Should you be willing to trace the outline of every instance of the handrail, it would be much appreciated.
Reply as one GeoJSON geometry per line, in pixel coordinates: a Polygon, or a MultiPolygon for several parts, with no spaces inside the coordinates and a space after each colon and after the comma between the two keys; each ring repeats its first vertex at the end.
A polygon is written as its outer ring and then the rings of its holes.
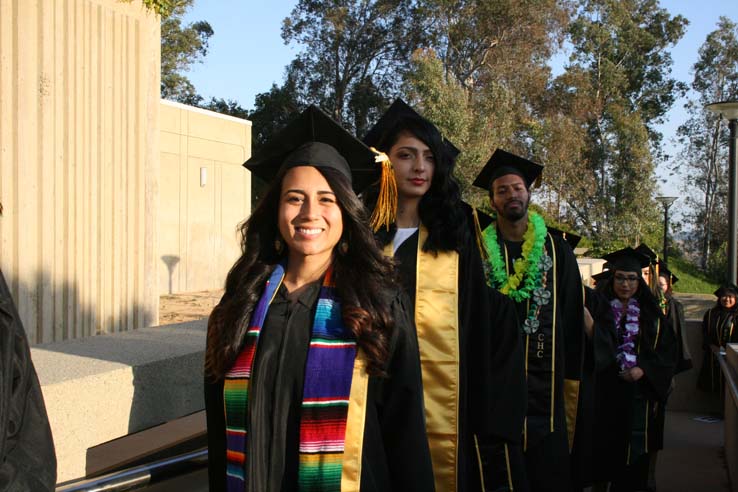
{"type": "Polygon", "coordinates": [[[56,492],[111,492],[127,490],[148,484],[155,480],[157,474],[166,472],[168,468],[172,468],[179,464],[184,464],[189,461],[200,461],[209,454],[206,448],[151,463],[112,473],[92,479],[80,479],[56,488],[56,492]]]}

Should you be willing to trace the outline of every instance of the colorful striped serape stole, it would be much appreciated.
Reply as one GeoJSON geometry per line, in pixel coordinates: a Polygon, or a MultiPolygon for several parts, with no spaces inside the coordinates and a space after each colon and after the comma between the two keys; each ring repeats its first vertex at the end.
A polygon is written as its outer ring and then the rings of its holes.
{"type": "MultiPolygon", "coordinates": [[[[340,491],[348,405],[356,352],[356,343],[353,336],[343,323],[340,303],[336,296],[330,267],[325,276],[319,295],[306,364],[300,427],[298,484],[301,491],[340,491]]],[[[269,305],[284,275],[284,266],[278,265],[269,280],[253,314],[244,349],[227,375],[224,389],[227,441],[227,483],[229,492],[244,491],[246,466],[248,399],[248,385],[260,331],[263,325],[269,305]]]]}

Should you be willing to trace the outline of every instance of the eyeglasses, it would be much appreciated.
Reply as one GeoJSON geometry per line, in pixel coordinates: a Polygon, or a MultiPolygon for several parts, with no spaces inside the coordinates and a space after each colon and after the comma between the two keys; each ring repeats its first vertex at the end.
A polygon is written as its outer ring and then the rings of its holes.
{"type": "Polygon", "coordinates": [[[614,281],[621,284],[628,283],[634,283],[638,281],[638,276],[629,276],[615,275],[614,277],[614,281]]]}

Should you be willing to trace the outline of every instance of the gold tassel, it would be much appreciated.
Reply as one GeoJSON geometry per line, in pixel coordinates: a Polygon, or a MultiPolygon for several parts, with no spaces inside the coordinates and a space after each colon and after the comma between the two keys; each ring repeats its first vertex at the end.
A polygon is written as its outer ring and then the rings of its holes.
{"type": "Polygon", "coordinates": [[[482,233],[481,227],[478,216],[477,209],[474,207],[472,207],[472,213],[474,221],[475,229],[475,235],[477,244],[482,260],[486,263],[489,259],[488,254],[483,244],[482,233]]]}
{"type": "Polygon", "coordinates": [[[397,197],[398,193],[396,180],[391,161],[387,155],[372,147],[370,148],[375,154],[375,162],[382,165],[381,173],[379,193],[376,204],[371,216],[370,225],[373,231],[377,232],[383,225],[388,231],[391,224],[395,222],[397,211],[397,197]]]}

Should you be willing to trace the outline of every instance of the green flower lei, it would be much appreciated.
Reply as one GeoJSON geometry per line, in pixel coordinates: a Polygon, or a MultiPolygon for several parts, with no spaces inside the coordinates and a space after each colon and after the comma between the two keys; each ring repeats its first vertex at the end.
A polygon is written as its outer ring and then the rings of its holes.
{"type": "Polygon", "coordinates": [[[507,270],[498,241],[495,221],[483,231],[482,235],[485,248],[488,254],[491,265],[491,271],[488,279],[491,285],[517,302],[529,299],[534,291],[542,286],[542,277],[540,265],[544,250],[544,246],[547,230],[544,219],[537,213],[530,211],[528,215],[528,226],[523,238],[522,257],[514,261],[513,266],[514,274],[507,275],[507,270]]]}

